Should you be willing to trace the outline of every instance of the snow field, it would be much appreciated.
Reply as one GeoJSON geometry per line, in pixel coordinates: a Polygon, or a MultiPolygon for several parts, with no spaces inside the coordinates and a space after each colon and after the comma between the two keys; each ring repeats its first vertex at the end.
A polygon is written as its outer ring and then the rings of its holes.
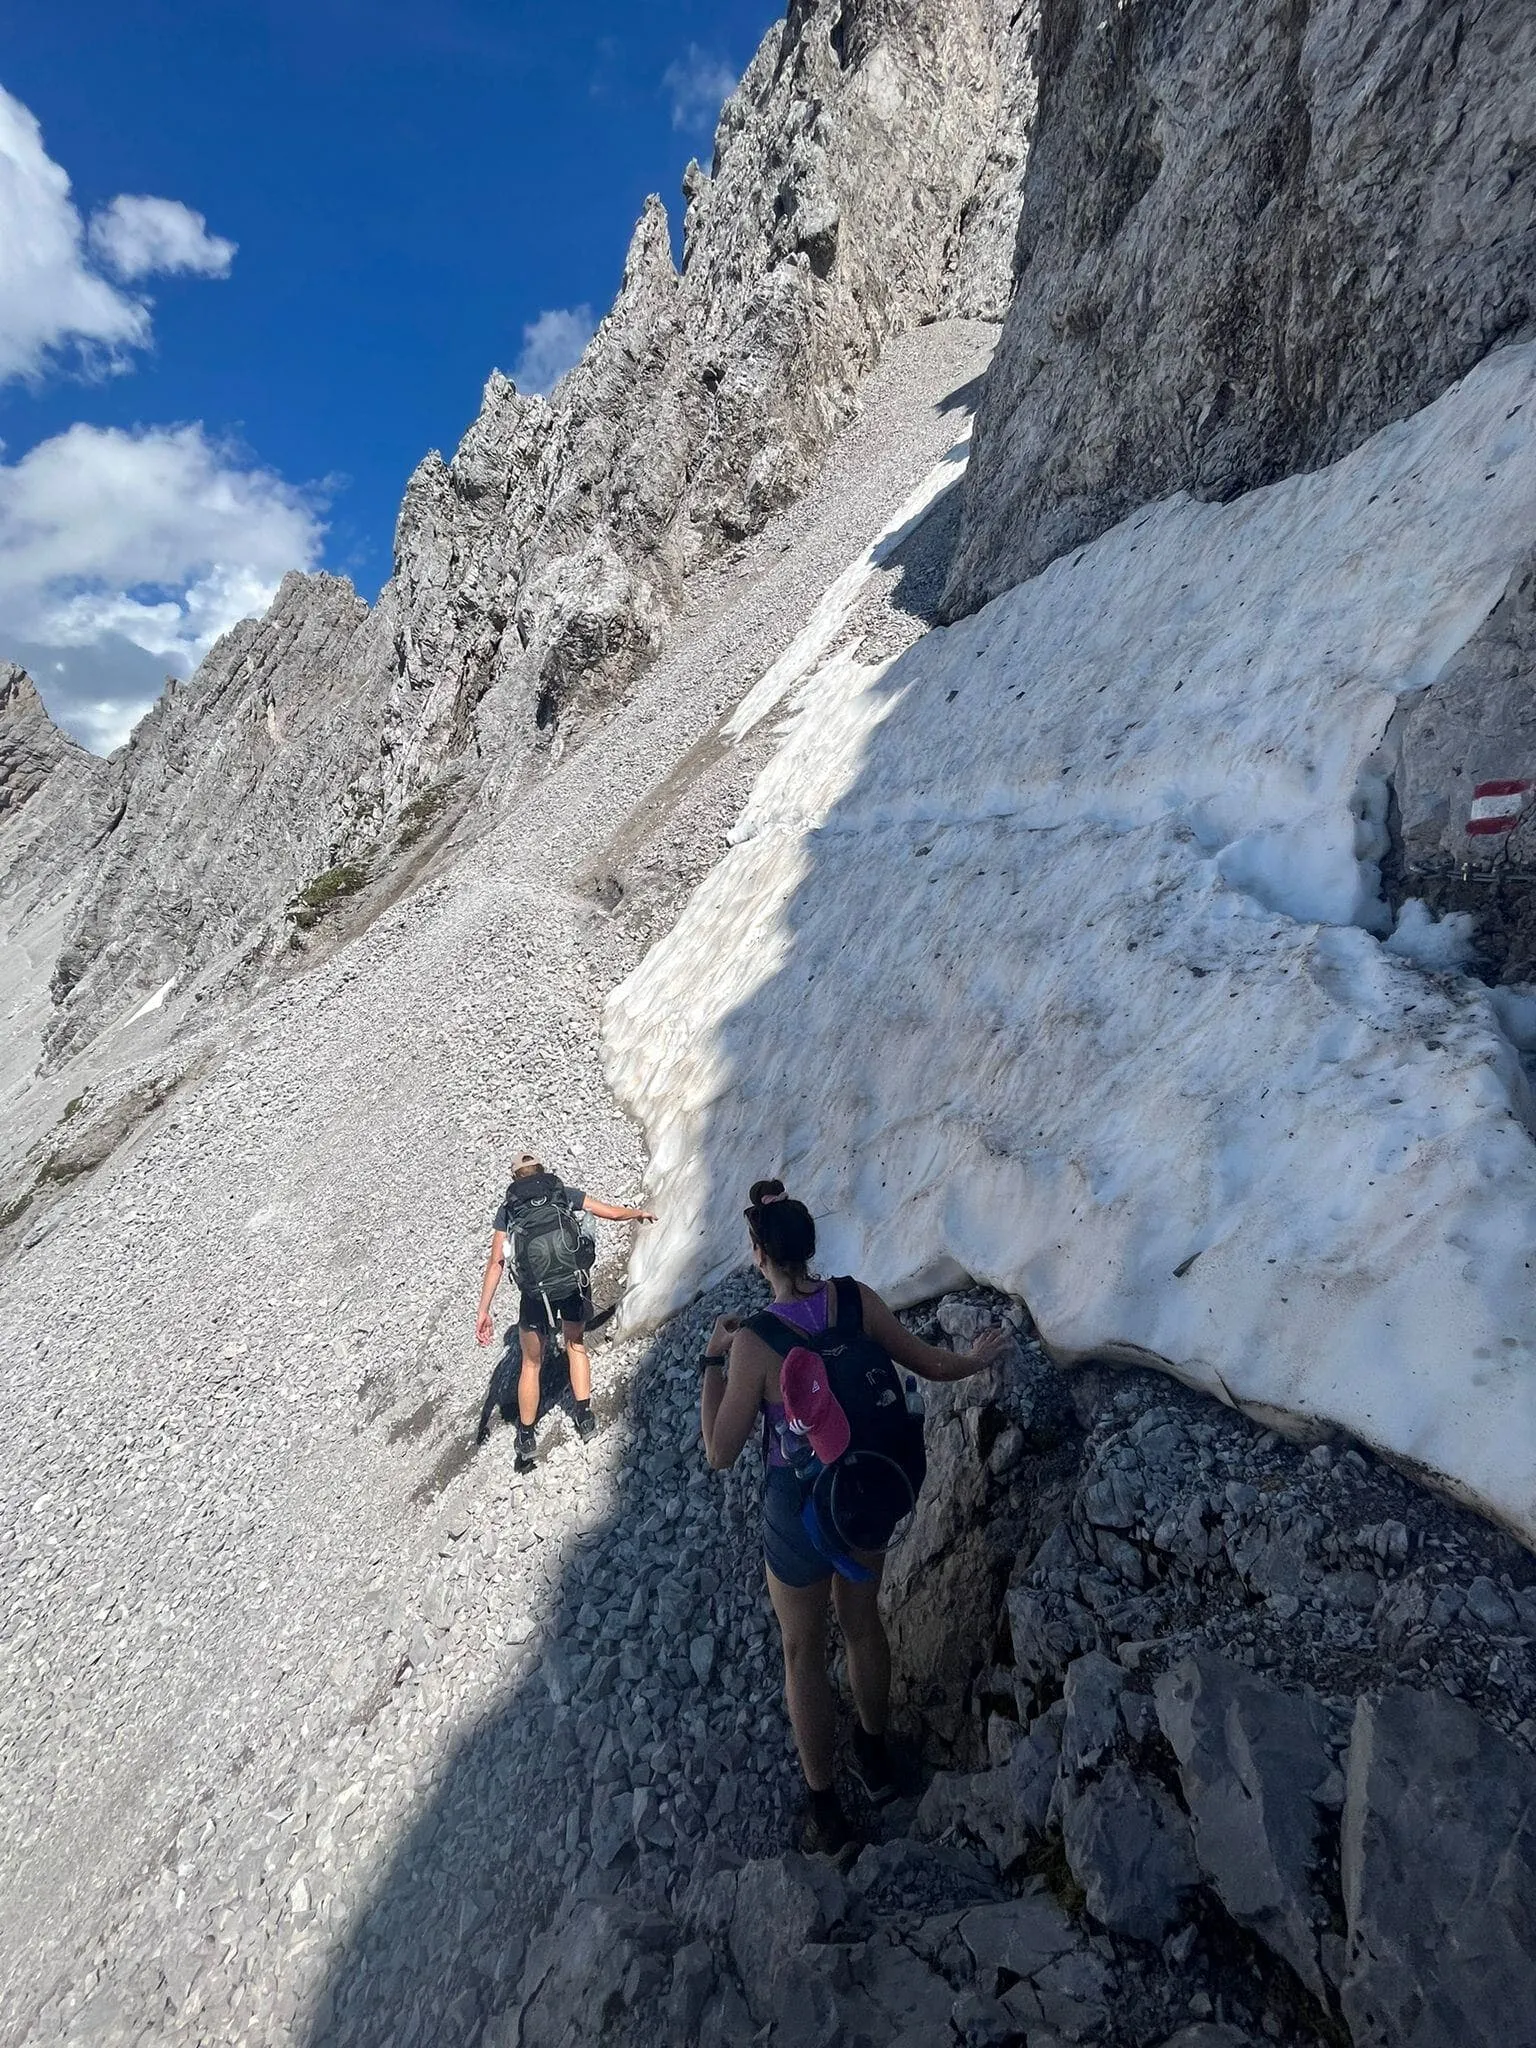
{"type": "Polygon", "coordinates": [[[726,857],[606,1010],[605,1049],[615,1092],[645,1124],[662,1227],[639,1246],[628,1299],[631,1327],[659,1318],[741,1258],[740,1190],[777,1169],[823,1220],[823,1261],[909,1299],[963,1272],[1023,1295],[1058,1354],[1154,1357],[1194,1384],[1290,1425],[1341,1428],[1408,1462],[1536,1541],[1536,1156],[1510,998],[1420,962],[1449,962],[1460,939],[1413,911],[1394,951],[1379,888],[1393,709],[1404,693],[1428,688],[1501,598],[1536,515],[1536,349],[1501,351],[1439,401],[1334,465],[1223,506],[1167,500],[880,668],[844,648],[803,678],[777,754],[757,780],[726,857]]]}

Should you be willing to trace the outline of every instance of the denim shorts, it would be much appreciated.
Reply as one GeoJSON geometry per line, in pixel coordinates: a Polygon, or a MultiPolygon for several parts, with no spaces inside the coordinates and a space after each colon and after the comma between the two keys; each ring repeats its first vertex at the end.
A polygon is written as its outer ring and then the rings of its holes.
{"type": "Polygon", "coordinates": [[[802,1522],[801,1512],[804,1495],[800,1480],[785,1467],[770,1467],[765,1475],[762,1509],[765,1559],[769,1570],[783,1583],[800,1589],[832,1578],[833,1566],[813,1543],[802,1522]]]}

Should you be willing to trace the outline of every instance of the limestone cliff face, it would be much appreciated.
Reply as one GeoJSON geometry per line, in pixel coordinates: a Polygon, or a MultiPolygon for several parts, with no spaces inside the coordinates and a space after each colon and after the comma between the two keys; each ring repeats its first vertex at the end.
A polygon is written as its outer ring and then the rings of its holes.
{"type": "Polygon", "coordinates": [[[618,299],[580,363],[545,404],[493,375],[478,418],[450,465],[430,455],[413,477],[399,527],[396,577],[384,605],[398,616],[406,673],[455,676],[454,712],[461,725],[491,690],[481,727],[498,737],[533,714],[548,726],[582,689],[622,679],[657,645],[687,572],[802,493],[822,449],[856,410],[859,383],[891,333],[948,311],[1001,319],[1011,280],[1011,246],[1032,104],[1034,6],[981,0],[801,0],[767,36],[720,120],[711,169],[688,168],[683,270],[674,269],[666,211],[653,199],[635,230],[618,299]]]}
{"type": "Polygon", "coordinates": [[[952,617],[975,607],[1146,502],[1180,489],[1219,500],[1340,456],[1387,423],[1424,406],[1499,343],[1531,333],[1536,242],[1536,15],[1523,0],[1488,0],[1476,7],[1406,0],[1043,0],[1040,35],[1040,100],[1018,237],[1019,284],[978,421],[965,535],[946,607],[952,617]]]}
{"type": "Polygon", "coordinates": [[[241,624],[157,708],[114,769],[122,813],[54,973],[54,1054],[82,1045],[128,1000],[217,960],[254,962],[270,951],[285,903],[311,876],[366,851],[397,819],[402,802],[456,760],[513,773],[537,733],[600,706],[660,644],[688,572],[800,494],[831,437],[856,413],[859,383],[892,333],[949,312],[1001,318],[1011,278],[1011,241],[1033,102],[1034,0],[799,0],[766,38],[720,120],[711,170],[689,167],[682,271],[674,266],[666,211],[652,199],[634,232],[618,297],[580,363],[546,403],[492,374],[477,417],[451,461],[430,453],[411,478],[398,523],[393,576],[371,614],[345,582],[290,576],[264,620],[241,624]]]}
{"type": "Polygon", "coordinates": [[[86,751],[54,725],[28,673],[11,663],[0,663],[0,902],[5,906],[0,923],[7,932],[42,903],[54,901],[78,884],[83,866],[110,826],[114,781],[108,765],[86,751]]]}
{"type": "Polygon", "coordinates": [[[239,624],[215,646],[190,684],[173,683],[121,753],[99,767],[112,784],[115,816],[95,858],[91,886],[53,972],[53,990],[60,1010],[47,1036],[53,1053],[70,1051],[122,997],[182,976],[257,934],[301,880],[329,867],[369,840],[392,784],[391,674],[378,649],[371,612],[343,579],[294,575],[287,577],[265,618],[239,624]]]}
{"type": "Polygon", "coordinates": [[[47,973],[117,812],[116,779],[109,764],[89,754],[54,726],[28,673],[10,663],[0,663],[0,1018],[0,1126],[12,1131],[11,1100],[36,1066],[43,1033],[51,1019],[47,973]]]}

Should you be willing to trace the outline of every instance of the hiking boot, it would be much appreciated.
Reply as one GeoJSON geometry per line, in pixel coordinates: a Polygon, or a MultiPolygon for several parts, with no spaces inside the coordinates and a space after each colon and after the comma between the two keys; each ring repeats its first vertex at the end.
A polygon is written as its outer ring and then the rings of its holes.
{"type": "Polygon", "coordinates": [[[856,1723],[853,1732],[851,1773],[874,1807],[883,1806],[896,1796],[898,1787],[895,1774],[884,1735],[871,1735],[856,1723]]]}
{"type": "Polygon", "coordinates": [[[514,1441],[514,1472],[525,1473],[533,1470],[537,1461],[537,1449],[536,1436],[533,1427],[519,1423],[515,1426],[514,1441]]]}
{"type": "Polygon", "coordinates": [[[597,1433],[598,1423],[592,1412],[589,1404],[581,1403],[575,1407],[574,1425],[577,1436],[584,1441],[588,1441],[597,1433]]]}
{"type": "Polygon", "coordinates": [[[797,1838],[797,1846],[802,1854],[838,1857],[855,1839],[853,1826],[842,1808],[835,1791],[811,1793],[802,1815],[797,1838]]]}

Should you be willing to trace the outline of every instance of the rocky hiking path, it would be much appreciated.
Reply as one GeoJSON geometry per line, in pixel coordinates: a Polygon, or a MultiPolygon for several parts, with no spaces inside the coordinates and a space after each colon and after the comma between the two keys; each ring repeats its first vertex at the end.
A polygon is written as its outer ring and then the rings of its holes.
{"type": "MultiPolygon", "coordinates": [[[[757,762],[754,747],[698,746],[801,627],[809,607],[955,442],[994,330],[959,323],[929,327],[893,346],[814,492],[693,590],[693,615],[621,711],[474,816],[434,879],[313,972],[254,1005],[205,1082],[184,1087],[119,1168],[82,1185],[0,1276],[9,1430],[0,1532],[8,1590],[0,1907],[13,1947],[0,2032],[6,2040],[290,2039],[389,1866],[454,1774],[454,1758],[519,1675],[537,1661],[573,1546],[643,1487],[653,1516],[667,1514],[674,1470],[629,1469],[631,1425],[616,1415],[592,1449],[554,1448],[534,1487],[513,1488],[509,1436],[464,1459],[492,1359],[466,1341],[478,1272],[508,1149],[535,1141],[570,1178],[616,1196],[638,1192],[644,1161],[598,1074],[598,1007],[716,854],[757,762]]],[[[577,1854],[564,1777],[546,1781],[509,1754],[493,1888],[521,1902],[577,1854]]],[[[726,1745],[770,1711],[777,1684],[765,1649],[743,1696],[716,1673],[710,1697],[731,1699],[726,1745]]],[[[609,1403],[648,1354],[615,1345],[597,1374],[609,1403]]],[[[476,1891],[455,1904],[466,1943],[491,1907],[476,1891]]],[[[644,1539],[674,1559],[670,1520],[644,1539]]],[[[415,1983],[424,2017],[445,1986],[415,1983]]],[[[711,1599],[701,1579],[673,1599],[711,1599]]]]}
{"type": "MultiPolygon", "coordinates": [[[[929,1393],[930,1488],[890,1567],[898,1724],[935,1766],[921,1794],[875,1818],[870,1844],[841,1867],[784,1853],[741,1854],[779,1780],[747,1754],[734,1766],[736,1811],[699,1819],[691,1733],[642,1758],[612,1801],[595,1799],[591,1854],[551,1929],[531,1944],[518,1985],[478,1989],[495,2015],[479,2037],[496,2048],[642,2048],[642,2044],[1011,2048],[1238,2048],[1497,2044],[1524,2037],[1510,2015],[1531,2011],[1536,1773],[1536,1563],[1515,1543],[1356,1450],[1324,1443],[1305,1450],[1155,1373],[1089,1368],[1064,1376],[1044,1356],[1015,1305],[975,1291],[946,1297],[918,1323],[963,1344],[981,1320],[1012,1319],[1021,1341],[999,1373],[929,1393]]],[[[622,1521],[566,1598],[571,1651],[545,1667],[555,1745],[601,1729],[600,1706],[635,1650],[622,1611],[622,1521]]],[[[730,1575],[714,1591],[702,1664],[726,1642],[754,1647],[754,1605],[730,1575]]],[[[750,1480],[725,1488],[723,1519],[750,1560],[750,1480]]],[[[704,1609],[682,1605],[673,1668],[704,1609]]]]}

